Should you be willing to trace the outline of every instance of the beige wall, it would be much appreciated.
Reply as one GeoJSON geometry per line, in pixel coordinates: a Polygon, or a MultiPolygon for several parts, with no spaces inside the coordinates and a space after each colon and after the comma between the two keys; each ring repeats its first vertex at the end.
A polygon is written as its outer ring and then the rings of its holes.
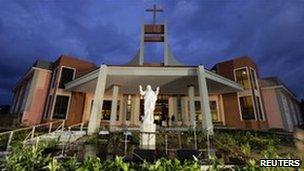
{"type": "Polygon", "coordinates": [[[284,128],[282,118],[280,112],[279,105],[278,107],[278,102],[276,94],[275,89],[262,89],[265,112],[267,116],[268,120],[269,128],[284,128]]]}
{"type": "Polygon", "coordinates": [[[89,93],[87,93],[85,98],[85,102],[82,121],[86,123],[89,121],[90,116],[91,104],[94,97],[93,94],[89,93]]]}

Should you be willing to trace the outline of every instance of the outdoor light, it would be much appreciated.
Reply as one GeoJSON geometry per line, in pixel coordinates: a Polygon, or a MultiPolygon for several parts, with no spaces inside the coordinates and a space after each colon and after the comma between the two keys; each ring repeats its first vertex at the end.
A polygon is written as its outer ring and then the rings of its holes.
{"type": "Polygon", "coordinates": [[[109,133],[109,131],[105,130],[103,130],[99,132],[99,135],[108,135],[109,133]]]}

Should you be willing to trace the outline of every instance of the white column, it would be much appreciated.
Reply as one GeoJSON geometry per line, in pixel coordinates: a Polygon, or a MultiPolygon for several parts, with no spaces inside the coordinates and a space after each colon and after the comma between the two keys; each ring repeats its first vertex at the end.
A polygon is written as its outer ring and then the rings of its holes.
{"type": "Polygon", "coordinates": [[[112,96],[111,110],[110,125],[113,126],[115,125],[117,118],[117,106],[118,96],[119,86],[117,85],[113,85],[112,96]]]}
{"type": "Polygon", "coordinates": [[[167,37],[168,33],[167,35],[167,23],[165,23],[164,26],[164,64],[166,67],[169,63],[169,47],[167,37]]]}
{"type": "Polygon", "coordinates": [[[199,94],[200,94],[199,98],[200,98],[201,111],[203,118],[202,116],[203,122],[202,120],[203,125],[202,125],[204,129],[209,130],[207,131],[211,134],[213,134],[213,126],[211,114],[209,102],[209,99],[207,86],[205,73],[204,66],[200,65],[198,68],[198,76],[199,94]]]}
{"type": "Polygon", "coordinates": [[[181,100],[182,116],[182,125],[187,126],[189,125],[188,110],[188,106],[186,97],[182,97],[181,100]]]}
{"type": "Polygon", "coordinates": [[[189,108],[191,123],[191,127],[192,125],[195,129],[196,125],[196,121],[195,110],[195,106],[194,91],[194,87],[193,85],[189,85],[188,88],[189,104],[189,108]]]}
{"type": "Polygon", "coordinates": [[[139,65],[143,65],[144,61],[144,45],[145,31],[145,27],[144,29],[145,25],[143,24],[142,23],[141,32],[141,38],[140,42],[139,57],[139,65]]]}
{"type": "Polygon", "coordinates": [[[93,106],[92,111],[90,117],[88,128],[88,134],[90,135],[96,132],[97,132],[100,127],[101,114],[104,96],[107,75],[108,69],[106,65],[101,65],[99,70],[99,74],[97,80],[97,84],[95,90],[93,106]]]}

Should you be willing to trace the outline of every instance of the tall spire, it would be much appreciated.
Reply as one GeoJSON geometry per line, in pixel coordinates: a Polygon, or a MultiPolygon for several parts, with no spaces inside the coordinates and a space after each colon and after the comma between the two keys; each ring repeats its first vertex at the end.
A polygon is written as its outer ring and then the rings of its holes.
{"type": "Polygon", "coordinates": [[[170,49],[168,42],[167,24],[165,23],[162,24],[156,23],[156,13],[159,12],[163,12],[163,9],[158,9],[154,4],[152,9],[146,9],[147,12],[153,12],[153,24],[143,24],[141,29],[141,33],[140,48],[134,57],[128,64],[131,65],[144,65],[144,49],[145,43],[151,43],[158,42],[163,43],[164,47],[163,65],[166,66],[177,66],[184,65],[175,59],[170,49]]]}

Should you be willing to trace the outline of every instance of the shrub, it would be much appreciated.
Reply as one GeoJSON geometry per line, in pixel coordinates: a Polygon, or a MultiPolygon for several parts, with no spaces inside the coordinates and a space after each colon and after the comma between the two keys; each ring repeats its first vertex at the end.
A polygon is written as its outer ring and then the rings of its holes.
{"type": "Polygon", "coordinates": [[[6,170],[12,170],[16,171],[27,170],[40,170],[49,164],[52,160],[51,155],[49,154],[45,154],[45,149],[46,149],[52,145],[53,145],[53,142],[43,142],[45,143],[40,143],[37,145],[30,146],[26,146],[26,147],[21,144],[15,144],[10,155],[6,158],[5,165],[6,170]]]}

